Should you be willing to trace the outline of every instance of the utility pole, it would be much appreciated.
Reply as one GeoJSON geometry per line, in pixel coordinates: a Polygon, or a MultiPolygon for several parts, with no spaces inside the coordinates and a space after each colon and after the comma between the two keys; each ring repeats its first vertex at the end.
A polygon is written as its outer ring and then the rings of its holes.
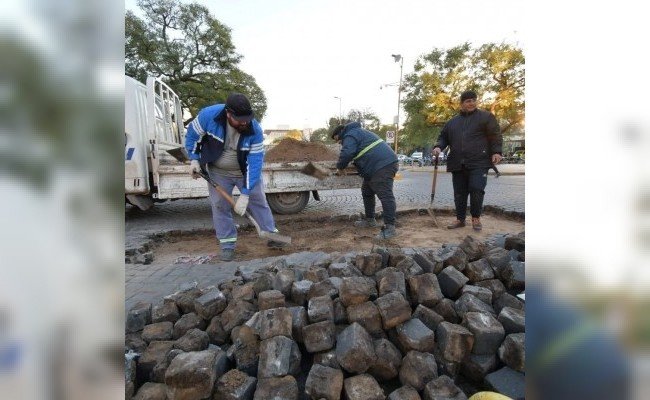
{"type": "Polygon", "coordinates": [[[398,152],[398,145],[399,123],[401,97],[402,75],[403,71],[403,57],[399,54],[393,54],[392,56],[395,62],[400,62],[400,77],[398,89],[398,98],[397,111],[396,124],[395,137],[394,148],[396,155],[398,152]]]}
{"type": "Polygon", "coordinates": [[[339,124],[342,124],[342,114],[341,101],[341,97],[337,96],[335,96],[333,97],[339,100],[339,124]]]}

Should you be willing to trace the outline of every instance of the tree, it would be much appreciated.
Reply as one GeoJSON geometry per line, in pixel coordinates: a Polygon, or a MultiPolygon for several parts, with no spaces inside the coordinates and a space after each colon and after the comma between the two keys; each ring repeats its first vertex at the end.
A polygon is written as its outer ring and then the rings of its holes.
{"type": "Polygon", "coordinates": [[[474,49],[468,42],[447,50],[435,48],[431,52],[420,57],[416,62],[413,73],[406,76],[403,88],[405,95],[403,103],[407,116],[406,122],[399,135],[398,142],[406,147],[427,147],[436,139],[442,126],[458,112],[460,92],[469,89],[476,90],[479,96],[479,107],[490,110],[497,117],[503,134],[507,135],[523,128],[525,103],[524,98],[525,81],[524,76],[524,58],[522,50],[511,45],[503,43],[499,44],[489,43],[474,49]]]}
{"type": "Polygon", "coordinates": [[[303,136],[302,132],[296,129],[293,129],[286,134],[285,137],[290,138],[301,141],[303,140],[303,136]]]}
{"type": "Polygon", "coordinates": [[[265,95],[252,76],[239,69],[238,65],[242,58],[236,51],[231,38],[231,30],[211,15],[205,6],[194,3],[184,4],[177,0],[138,0],[137,5],[144,13],[144,21],[130,11],[125,15],[125,74],[143,82],[150,75],[159,76],[179,95],[183,106],[194,116],[205,106],[225,101],[228,94],[234,91],[244,93],[249,97],[257,119],[261,121],[266,111],[267,105],[265,95]]]}

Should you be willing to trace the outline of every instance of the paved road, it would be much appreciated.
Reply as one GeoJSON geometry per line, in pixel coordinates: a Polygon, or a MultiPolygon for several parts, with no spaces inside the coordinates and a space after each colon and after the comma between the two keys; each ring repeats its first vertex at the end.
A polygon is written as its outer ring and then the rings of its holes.
{"type": "MultiPolygon", "coordinates": [[[[239,263],[219,263],[218,266],[201,264],[193,265],[160,265],[154,264],[126,264],[125,306],[127,310],[138,301],[157,301],[176,290],[180,284],[195,280],[205,286],[218,283],[231,277],[239,263]]],[[[158,204],[147,212],[143,212],[133,207],[127,206],[126,213],[126,248],[135,248],[150,241],[149,235],[175,230],[212,229],[211,212],[207,199],[181,200],[158,204]]],[[[395,183],[395,194],[399,210],[429,207],[432,172],[423,167],[399,171],[401,178],[395,183]]],[[[524,212],[524,175],[504,175],[498,178],[489,177],[484,204],[496,206],[509,211],[524,212]]],[[[337,215],[346,215],[362,213],[363,207],[360,189],[321,192],[321,202],[310,200],[308,205],[298,216],[337,215]]],[[[453,208],[453,195],[450,174],[439,171],[434,207],[439,208],[453,208]]],[[[287,216],[276,216],[277,220],[295,218],[295,214],[287,216]]]]}

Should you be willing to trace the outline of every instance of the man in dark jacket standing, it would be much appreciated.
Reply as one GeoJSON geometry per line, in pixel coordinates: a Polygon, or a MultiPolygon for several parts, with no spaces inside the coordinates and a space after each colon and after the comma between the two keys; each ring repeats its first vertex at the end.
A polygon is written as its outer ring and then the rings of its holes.
{"type": "Polygon", "coordinates": [[[452,229],[464,227],[465,223],[468,194],[470,198],[470,211],[472,218],[472,225],[474,230],[479,231],[483,228],[480,220],[488,169],[502,160],[502,138],[497,120],[493,114],[488,111],[477,109],[477,94],[473,91],[469,90],[462,93],[460,99],[460,113],[447,122],[443,128],[433,151],[433,155],[437,157],[443,149],[449,146],[450,150],[447,161],[447,171],[452,172],[452,176],[456,214],[456,222],[446,227],[452,229]]]}
{"type": "Polygon", "coordinates": [[[375,219],[375,195],[379,198],[383,209],[384,226],[376,238],[382,240],[396,236],[395,222],[396,204],[393,192],[393,184],[395,175],[398,169],[398,163],[397,156],[387,144],[375,134],[362,128],[359,122],[352,122],[345,125],[340,125],[335,128],[332,134],[332,138],[343,145],[337,165],[339,171],[344,169],[352,161],[359,173],[364,179],[362,186],[362,194],[365,212],[365,218],[354,223],[355,227],[374,227],[378,225],[375,219]]]}

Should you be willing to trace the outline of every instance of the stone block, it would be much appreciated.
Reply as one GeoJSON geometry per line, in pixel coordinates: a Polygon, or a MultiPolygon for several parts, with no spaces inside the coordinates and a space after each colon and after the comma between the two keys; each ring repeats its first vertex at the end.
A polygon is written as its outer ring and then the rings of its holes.
{"type": "Polygon", "coordinates": [[[472,236],[468,236],[460,243],[459,248],[463,250],[467,257],[468,262],[476,261],[482,257],[484,253],[485,249],[485,245],[472,236]]]}
{"type": "Polygon", "coordinates": [[[499,271],[508,264],[511,259],[509,252],[503,248],[498,247],[490,250],[486,253],[485,258],[490,265],[494,272],[498,276],[499,271]]]}
{"type": "Polygon", "coordinates": [[[375,279],[363,276],[358,277],[349,277],[343,278],[339,291],[339,296],[343,304],[347,307],[356,304],[360,304],[370,299],[373,300],[377,297],[377,291],[375,279]]]}
{"type": "Polygon", "coordinates": [[[382,269],[382,255],[375,253],[368,254],[358,254],[355,259],[355,264],[357,268],[363,275],[371,277],[375,275],[376,272],[382,269]]]}
{"type": "Polygon", "coordinates": [[[302,333],[302,328],[308,324],[308,318],[307,313],[304,307],[290,307],[289,310],[291,312],[292,320],[292,336],[295,341],[300,344],[304,343],[302,333]]]}
{"type": "Polygon", "coordinates": [[[492,292],[488,289],[483,287],[472,285],[466,285],[461,288],[460,295],[468,293],[473,295],[483,302],[487,304],[492,304],[492,292]]]}
{"type": "Polygon", "coordinates": [[[366,330],[372,337],[382,333],[382,320],[377,306],[372,301],[367,301],[367,302],[355,305],[352,305],[347,308],[347,320],[351,323],[357,322],[366,329],[366,330]]]}
{"type": "Polygon", "coordinates": [[[390,254],[385,248],[381,247],[377,247],[371,252],[381,255],[382,259],[381,269],[386,268],[389,266],[389,262],[390,254]]]}
{"type": "Polygon", "coordinates": [[[174,348],[184,351],[184,352],[199,351],[207,349],[209,344],[209,337],[206,332],[196,328],[194,328],[186,333],[174,343],[174,348]]]}
{"type": "Polygon", "coordinates": [[[308,307],[307,312],[310,323],[314,323],[329,320],[334,321],[334,307],[332,299],[329,295],[324,295],[311,298],[308,302],[308,307]]]}
{"type": "Polygon", "coordinates": [[[245,325],[241,325],[233,329],[232,334],[232,341],[233,345],[228,349],[232,359],[234,359],[236,368],[252,376],[256,375],[258,370],[260,351],[260,343],[257,336],[256,336],[251,328],[245,325]]]}
{"type": "Polygon", "coordinates": [[[194,307],[194,300],[202,295],[202,291],[198,287],[198,282],[189,282],[181,285],[180,290],[171,295],[164,298],[165,301],[174,301],[179,308],[181,314],[186,314],[190,313],[195,312],[194,307]]]}
{"type": "Polygon", "coordinates": [[[442,261],[444,267],[452,266],[458,270],[462,272],[465,268],[467,264],[468,260],[468,256],[460,247],[456,246],[452,246],[444,249],[438,256],[442,261]]]}
{"type": "Polygon", "coordinates": [[[130,350],[136,353],[141,353],[145,350],[148,345],[148,343],[141,339],[141,335],[137,333],[125,334],[125,346],[127,350],[130,350]]]}
{"type": "Polygon", "coordinates": [[[301,354],[297,344],[290,338],[283,336],[275,336],[271,338],[261,341],[260,346],[259,365],[257,375],[258,379],[274,377],[280,377],[286,375],[297,374],[300,370],[301,354]]]}
{"type": "Polygon", "coordinates": [[[167,301],[152,307],[152,312],[151,319],[152,323],[156,323],[168,321],[168,322],[175,323],[180,317],[180,313],[178,307],[175,302],[171,301],[167,301]]]}
{"type": "Polygon", "coordinates": [[[146,325],[142,331],[141,338],[148,343],[154,341],[160,341],[171,340],[173,337],[173,330],[174,326],[172,322],[166,321],[146,325]]]}
{"type": "Polygon", "coordinates": [[[506,337],[501,345],[498,349],[498,355],[500,360],[506,365],[514,370],[521,372],[524,372],[525,366],[525,333],[514,333],[506,336],[506,337]]]}
{"type": "MultiPolygon", "coordinates": [[[[223,293],[217,289],[208,292],[197,298],[194,302],[195,313],[202,318],[206,320],[210,320],[214,317],[222,312],[227,307],[227,300],[223,293]]],[[[252,284],[251,286],[251,294],[252,292],[252,284]]]]}
{"type": "Polygon", "coordinates": [[[331,349],[327,351],[314,354],[313,359],[313,364],[320,364],[329,367],[339,369],[341,368],[336,358],[336,354],[335,350],[331,349]]]}
{"type": "Polygon", "coordinates": [[[395,330],[398,346],[403,353],[407,353],[412,350],[423,352],[432,352],[435,347],[434,332],[421,322],[419,319],[413,318],[397,326],[395,330]]]}
{"type": "Polygon", "coordinates": [[[479,312],[467,312],[464,316],[461,324],[469,330],[474,336],[474,344],[472,350],[472,354],[485,355],[495,354],[505,337],[505,330],[501,324],[492,314],[479,312]]]}
{"type": "Polygon", "coordinates": [[[223,328],[220,317],[216,315],[210,322],[210,323],[206,329],[206,333],[208,334],[210,344],[211,343],[220,346],[225,344],[228,340],[229,335],[223,328]]]}
{"type": "Polygon", "coordinates": [[[346,262],[340,262],[338,263],[333,263],[329,265],[328,269],[328,273],[330,277],[337,277],[341,278],[357,276],[361,276],[363,274],[356,267],[346,262]]]}
{"type": "Polygon", "coordinates": [[[335,286],[334,281],[330,280],[330,278],[326,278],[326,279],[319,282],[314,283],[311,288],[308,295],[308,299],[315,297],[327,295],[331,297],[332,299],[338,296],[339,292],[337,287],[335,286]]]}
{"type": "Polygon", "coordinates": [[[463,272],[469,279],[469,283],[474,283],[495,278],[492,268],[486,259],[480,259],[468,263],[467,266],[463,272]]]}
{"type": "Polygon", "coordinates": [[[458,362],[446,360],[442,355],[439,348],[437,346],[433,353],[436,359],[438,368],[438,376],[446,375],[456,380],[460,372],[460,368],[461,364],[458,362]]]}
{"type": "Polygon", "coordinates": [[[152,324],[152,304],[147,302],[137,302],[128,312],[126,318],[126,333],[132,333],[140,331],[147,325],[152,324]]]}
{"type": "Polygon", "coordinates": [[[274,308],[260,311],[260,339],[263,340],[276,336],[285,336],[291,338],[292,336],[292,315],[288,308],[282,307],[280,308],[274,308]]]}
{"type": "Polygon", "coordinates": [[[272,400],[276,399],[289,400],[299,400],[299,388],[296,380],[292,375],[282,377],[265,378],[259,380],[257,386],[253,400],[272,400]]]}
{"type": "Polygon", "coordinates": [[[332,368],[318,364],[313,364],[310,370],[305,385],[305,392],[311,399],[340,400],[343,386],[343,372],[339,369],[332,368]]]}
{"type": "Polygon", "coordinates": [[[524,310],[524,304],[521,300],[514,296],[506,292],[497,297],[493,302],[494,309],[496,313],[500,313],[504,307],[508,307],[520,310],[524,310]]]}
{"type": "Polygon", "coordinates": [[[345,395],[347,400],[384,400],[386,397],[383,390],[372,376],[367,374],[362,374],[360,375],[353,376],[344,380],[344,389],[345,395]]]}
{"type": "Polygon", "coordinates": [[[402,296],[406,297],[406,287],[405,278],[403,272],[399,271],[394,268],[386,268],[388,269],[382,270],[383,274],[377,274],[378,282],[378,292],[379,296],[383,296],[389,293],[394,292],[400,293],[402,296]]]}
{"type": "Polygon", "coordinates": [[[525,250],[525,240],[523,237],[517,236],[509,236],[505,238],[505,243],[504,245],[506,250],[510,250],[512,249],[516,250],[520,252],[524,252],[525,250]]]}
{"type": "Polygon", "coordinates": [[[438,372],[437,363],[433,354],[414,351],[410,351],[403,359],[399,374],[399,379],[402,385],[407,385],[412,387],[419,391],[423,390],[426,384],[433,379],[438,378],[438,372]]]}
{"type": "Polygon", "coordinates": [[[388,263],[388,267],[396,267],[397,264],[402,261],[408,257],[399,249],[390,249],[388,250],[389,256],[388,263]]]}
{"type": "Polygon", "coordinates": [[[134,395],[137,370],[136,361],[137,353],[132,353],[134,352],[130,351],[125,354],[125,399],[131,399],[134,395]]]}
{"type": "Polygon", "coordinates": [[[422,269],[410,256],[406,256],[406,257],[396,264],[395,266],[399,271],[403,272],[406,279],[424,273],[422,269]]]}
{"type": "Polygon", "coordinates": [[[391,329],[411,318],[411,307],[405,298],[400,293],[394,292],[390,293],[378,298],[375,302],[379,310],[382,320],[383,329],[391,329]]]}
{"type": "Polygon", "coordinates": [[[133,400],[167,400],[166,385],[161,383],[145,382],[133,398],[133,400]]]}
{"type": "Polygon", "coordinates": [[[416,318],[420,320],[425,325],[434,332],[438,326],[444,319],[443,317],[431,309],[425,306],[420,304],[415,309],[412,315],[412,318],[416,318]]]}
{"type": "Polygon", "coordinates": [[[273,279],[273,289],[280,291],[285,297],[290,297],[292,285],[296,281],[295,272],[293,269],[287,268],[278,271],[275,275],[273,279]]]}
{"type": "Polygon", "coordinates": [[[498,366],[498,360],[496,355],[479,355],[471,354],[463,360],[461,364],[461,371],[462,375],[475,382],[482,382],[486,375],[496,370],[498,366]]]}
{"type": "Polygon", "coordinates": [[[254,304],[244,301],[232,301],[220,315],[222,326],[226,333],[230,334],[233,328],[243,324],[251,318],[256,312],[254,304]]]}
{"type": "Polygon", "coordinates": [[[459,323],[461,320],[456,311],[455,304],[453,300],[445,298],[440,301],[433,309],[437,313],[444,318],[445,321],[452,323],[459,323]]]}
{"type": "Polygon", "coordinates": [[[232,369],[220,377],[217,381],[215,388],[215,394],[213,398],[223,400],[252,400],[256,389],[257,379],[254,377],[249,376],[245,373],[236,369],[232,369]]]}
{"type": "Polygon", "coordinates": [[[423,392],[423,400],[467,400],[467,398],[463,391],[457,386],[455,385],[453,380],[448,376],[442,375],[435,379],[434,379],[425,385],[423,392]]]}
{"type": "Polygon", "coordinates": [[[453,266],[448,266],[439,273],[437,277],[439,282],[440,289],[444,296],[448,298],[455,299],[458,295],[461,289],[469,280],[463,273],[453,266]]]}
{"type": "Polygon", "coordinates": [[[253,288],[256,296],[259,296],[263,292],[273,289],[273,275],[267,272],[261,274],[254,282],[253,288]]]}
{"type": "Polygon", "coordinates": [[[462,318],[467,312],[479,312],[488,313],[497,316],[492,306],[483,302],[473,295],[468,293],[466,293],[459,297],[459,299],[453,304],[457,314],[462,318]]]}
{"type": "Polygon", "coordinates": [[[334,319],[334,324],[347,324],[348,322],[347,315],[347,311],[345,306],[342,302],[340,298],[333,299],[334,319]]]}
{"type": "Polygon", "coordinates": [[[137,376],[149,381],[151,373],[156,365],[159,363],[164,362],[167,354],[173,347],[174,341],[154,341],[149,344],[144,352],[137,361],[137,376]]]}
{"type": "Polygon", "coordinates": [[[285,296],[280,291],[276,290],[266,290],[268,291],[261,292],[258,296],[258,306],[259,310],[265,310],[274,308],[285,307],[285,296]]]}
{"type": "Polygon", "coordinates": [[[260,311],[256,312],[255,313],[250,319],[243,324],[243,325],[247,326],[253,330],[255,334],[259,336],[260,335],[261,323],[261,317],[262,313],[267,310],[265,310],[261,312],[260,311]]]}
{"type": "Polygon", "coordinates": [[[201,330],[205,329],[207,325],[206,321],[194,313],[189,313],[184,315],[174,324],[173,333],[173,338],[177,339],[181,337],[191,330],[197,328],[201,330]]]}
{"type": "Polygon", "coordinates": [[[366,372],[371,365],[375,362],[376,358],[372,338],[364,328],[359,323],[352,323],[341,332],[337,337],[336,355],[339,365],[344,369],[349,372],[358,374],[366,372]]]}
{"type": "Polygon", "coordinates": [[[520,261],[511,261],[508,265],[502,272],[501,278],[504,282],[506,287],[511,290],[525,290],[525,263],[520,261]]]}
{"type": "Polygon", "coordinates": [[[303,273],[303,279],[313,281],[311,282],[317,283],[325,280],[330,277],[326,269],[321,267],[315,266],[311,266],[303,273]]]}
{"type": "Polygon", "coordinates": [[[231,297],[233,301],[241,300],[244,301],[252,302],[255,297],[254,282],[250,282],[242,285],[236,285],[232,288],[231,297]]]}
{"type": "Polygon", "coordinates": [[[394,379],[398,376],[402,360],[402,354],[393,343],[386,339],[378,339],[373,341],[373,345],[376,356],[376,360],[370,367],[367,372],[378,380],[381,381],[386,381],[394,379]]]}
{"type": "Polygon", "coordinates": [[[418,393],[415,389],[409,386],[403,386],[390,393],[387,400],[422,400],[418,393]]]}
{"type": "Polygon", "coordinates": [[[165,374],[165,380],[168,390],[168,397],[175,399],[203,399],[211,397],[215,382],[225,371],[221,371],[219,367],[219,353],[209,350],[203,350],[205,351],[184,353],[180,354],[174,358],[165,374]]]}
{"type": "Polygon", "coordinates": [[[313,324],[307,325],[302,328],[302,336],[306,350],[310,353],[314,353],[328,350],[334,347],[336,340],[335,326],[332,321],[327,320],[313,324]]]}
{"type": "Polygon", "coordinates": [[[505,285],[498,279],[491,279],[489,280],[482,281],[475,283],[475,286],[486,288],[492,292],[492,300],[493,302],[506,291],[505,285]]]}
{"type": "Polygon", "coordinates": [[[307,303],[307,298],[313,284],[313,282],[308,280],[297,281],[292,283],[291,294],[291,298],[294,303],[299,306],[305,306],[307,303]]]}
{"type": "Polygon", "coordinates": [[[525,375],[506,366],[498,370],[487,375],[484,381],[490,390],[492,390],[514,399],[521,399],[525,398],[525,375]]]}
{"type": "Polygon", "coordinates": [[[501,309],[501,310],[497,318],[498,320],[503,326],[505,330],[506,334],[516,333],[520,333],[525,331],[525,312],[521,310],[510,307],[505,307],[501,309]]]}
{"type": "Polygon", "coordinates": [[[441,291],[437,277],[432,273],[423,273],[425,274],[416,275],[408,278],[410,298],[413,305],[421,304],[428,307],[433,307],[444,297],[441,291]]]}
{"type": "Polygon", "coordinates": [[[441,322],[436,331],[437,345],[442,357],[446,360],[456,362],[460,362],[471,352],[474,342],[474,337],[472,333],[463,326],[446,322],[441,322]]]}
{"type": "Polygon", "coordinates": [[[426,255],[420,252],[416,252],[413,256],[414,261],[420,266],[424,273],[436,273],[436,262],[431,259],[426,255]]]}

